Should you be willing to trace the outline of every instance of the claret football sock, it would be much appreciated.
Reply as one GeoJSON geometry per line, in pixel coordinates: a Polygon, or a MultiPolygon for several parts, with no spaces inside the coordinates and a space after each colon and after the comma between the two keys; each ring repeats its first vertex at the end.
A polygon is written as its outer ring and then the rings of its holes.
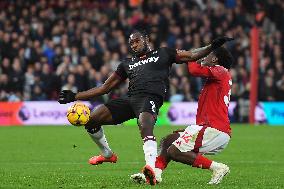
{"type": "Polygon", "coordinates": [[[101,129],[96,132],[89,132],[88,130],[88,133],[92,139],[97,145],[100,149],[103,156],[107,158],[111,157],[113,153],[110,148],[107,141],[105,136],[104,133],[103,128],[99,128],[101,129]]]}
{"type": "Polygon", "coordinates": [[[155,167],[155,163],[157,155],[157,144],[156,140],[154,136],[147,136],[142,140],[144,141],[143,148],[145,157],[146,165],[148,165],[153,168],[155,167]]]}
{"type": "Polygon", "coordinates": [[[209,169],[212,163],[212,160],[210,160],[200,154],[198,154],[192,166],[193,167],[195,167],[205,169],[209,169]]]}
{"type": "Polygon", "coordinates": [[[163,170],[167,167],[168,163],[166,160],[166,158],[162,156],[159,156],[156,158],[155,167],[161,169],[159,170],[163,170]]]}

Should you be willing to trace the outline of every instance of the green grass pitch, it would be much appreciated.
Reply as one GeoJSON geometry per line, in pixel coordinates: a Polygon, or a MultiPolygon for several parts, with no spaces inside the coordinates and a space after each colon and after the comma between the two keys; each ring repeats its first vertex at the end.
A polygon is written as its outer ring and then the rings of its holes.
{"type": "MultiPolygon", "coordinates": [[[[0,188],[96,188],[151,188],[151,186],[145,185],[138,185],[134,183],[129,179],[129,175],[140,171],[144,164],[144,156],[142,148],[142,142],[139,135],[138,128],[134,127],[105,127],[105,131],[112,149],[119,155],[119,161],[115,164],[106,163],[98,166],[92,166],[87,163],[88,159],[99,152],[83,128],[78,128],[70,126],[66,127],[48,126],[50,127],[0,127],[0,188]]],[[[209,188],[243,188],[284,188],[284,127],[275,127],[263,126],[233,125],[233,137],[227,149],[218,155],[209,157],[214,160],[223,162],[229,165],[231,169],[231,173],[226,177],[220,185],[216,186],[208,186],[207,183],[212,175],[210,171],[198,169],[178,163],[171,163],[163,175],[163,182],[155,187],[160,188],[200,188],[204,189],[209,188]]],[[[158,139],[171,131],[181,127],[158,127],[154,129],[158,139]]]]}

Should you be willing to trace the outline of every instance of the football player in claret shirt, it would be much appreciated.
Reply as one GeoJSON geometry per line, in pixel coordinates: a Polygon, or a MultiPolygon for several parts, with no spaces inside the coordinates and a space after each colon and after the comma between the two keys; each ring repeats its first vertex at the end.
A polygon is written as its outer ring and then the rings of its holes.
{"type": "MultiPolygon", "coordinates": [[[[156,176],[151,179],[156,179],[158,183],[162,181],[161,174],[171,160],[189,165],[198,168],[209,169],[213,171],[212,177],[208,184],[216,184],[220,183],[224,176],[229,173],[229,168],[227,165],[210,160],[203,156],[203,154],[208,154],[213,155],[223,150],[228,145],[231,134],[231,130],[228,115],[228,107],[229,105],[232,81],[229,71],[233,58],[231,54],[225,48],[221,47],[216,49],[205,58],[197,63],[198,62],[189,62],[188,67],[189,73],[194,76],[207,78],[199,97],[196,119],[196,125],[190,125],[184,130],[176,131],[162,139],[161,146],[160,155],[157,157],[154,171],[156,176]]],[[[141,173],[130,175],[133,180],[140,183],[146,181],[145,176],[141,173]]]]}
{"type": "Polygon", "coordinates": [[[128,96],[115,99],[108,102],[95,108],[91,115],[90,121],[85,126],[86,129],[93,141],[97,144],[101,151],[101,155],[90,158],[89,163],[95,165],[105,162],[109,162],[116,163],[117,157],[112,151],[109,146],[101,126],[106,125],[119,124],[133,118],[137,118],[142,139],[144,143],[143,146],[146,164],[143,170],[146,176],[153,177],[156,157],[157,155],[157,145],[153,130],[159,110],[163,103],[164,98],[169,86],[169,72],[173,63],[178,63],[197,60],[208,55],[212,51],[223,45],[227,41],[231,40],[231,38],[225,37],[220,37],[214,40],[209,45],[194,51],[178,51],[165,47],[152,50],[149,44],[149,38],[144,32],[138,31],[134,31],[129,38],[129,44],[131,51],[132,57],[124,60],[118,66],[117,70],[109,76],[103,85],[82,92],[74,93],[69,90],[62,91],[59,96],[59,103],[63,104],[79,100],[84,100],[93,99],[97,97],[108,93],[128,78],[129,79],[128,96]]]}

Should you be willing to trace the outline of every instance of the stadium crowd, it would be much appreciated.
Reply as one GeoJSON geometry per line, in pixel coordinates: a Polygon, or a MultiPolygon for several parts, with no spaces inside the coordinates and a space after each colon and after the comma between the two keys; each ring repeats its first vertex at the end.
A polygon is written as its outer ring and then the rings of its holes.
{"type": "MultiPolygon", "coordinates": [[[[214,37],[222,35],[233,36],[236,40],[227,46],[235,58],[235,62],[231,71],[233,82],[231,100],[248,99],[250,86],[249,80],[251,60],[249,31],[255,23],[255,14],[259,17],[257,23],[260,29],[259,101],[284,101],[284,73],[283,69],[284,53],[283,33],[284,29],[284,1],[278,0],[259,1],[215,0],[189,0],[185,1],[175,0],[119,0],[115,1],[111,0],[90,1],[86,0],[71,1],[59,0],[42,0],[38,1],[26,0],[2,0],[0,6],[0,101],[41,100],[56,100],[61,89],[70,89],[74,91],[82,91],[102,84],[123,58],[128,57],[128,36],[133,28],[145,28],[149,34],[153,47],[166,46],[178,49],[192,49],[208,44],[214,37]]],[[[192,78],[186,71],[186,65],[174,65],[172,70],[170,91],[167,101],[196,101],[202,85],[202,78],[192,78]]],[[[123,86],[98,100],[104,101],[108,98],[115,98],[126,93],[127,89],[127,81],[123,86]]]]}

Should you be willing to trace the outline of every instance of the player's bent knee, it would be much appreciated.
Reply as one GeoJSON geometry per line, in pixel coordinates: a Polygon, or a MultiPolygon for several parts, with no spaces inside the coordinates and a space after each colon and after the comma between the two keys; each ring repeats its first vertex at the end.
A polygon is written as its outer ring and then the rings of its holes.
{"type": "Polygon", "coordinates": [[[154,126],[155,122],[151,120],[139,120],[139,123],[138,124],[140,125],[141,129],[152,129],[154,126]]]}
{"type": "Polygon", "coordinates": [[[141,137],[143,138],[147,136],[153,136],[153,131],[154,125],[150,124],[147,124],[142,122],[140,127],[141,137]]]}
{"type": "Polygon", "coordinates": [[[178,149],[173,145],[172,145],[167,149],[167,153],[169,157],[173,160],[177,160],[175,159],[181,154],[179,153],[183,153],[178,150],[180,149],[178,149]]]}
{"type": "Polygon", "coordinates": [[[98,122],[92,117],[91,117],[89,121],[85,124],[85,129],[89,130],[87,129],[93,129],[100,128],[100,126],[98,122]]]}
{"type": "Polygon", "coordinates": [[[147,112],[144,112],[140,113],[138,121],[140,126],[145,127],[150,127],[154,126],[156,120],[155,119],[152,114],[151,114],[147,112]]]}
{"type": "Polygon", "coordinates": [[[112,124],[113,122],[111,113],[108,108],[104,105],[100,105],[91,113],[91,117],[89,121],[85,124],[85,128],[88,130],[89,129],[93,129],[98,130],[100,129],[102,125],[107,124],[112,124]]]}
{"type": "Polygon", "coordinates": [[[168,136],[162,138],[160,142],[162,148],[167,149],[169,148],[176,139],[178,139],[179,135],[178,133],[172,133],[174,134],[166,135],[168,136]]]}

